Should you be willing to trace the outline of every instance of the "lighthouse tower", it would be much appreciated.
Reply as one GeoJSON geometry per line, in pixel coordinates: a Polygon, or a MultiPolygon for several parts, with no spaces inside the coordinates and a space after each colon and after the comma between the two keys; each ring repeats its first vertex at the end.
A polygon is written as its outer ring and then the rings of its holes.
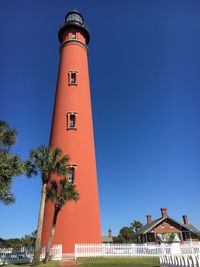
{"type": "MultiPolygon", "coordinates": [[[[59,213],[56,228],[53,244],[62,244],[63,253],[73,253],[75,243],[101,243],[100,215],[98,197],[98,191],[93,129],[90,93],[90,88],[88,68],[88,44],[90,40],[90,35],[82,15],[77,10],[73,10],[66,15],[65,20],[60,29],[58,35],[60,43],[60,60],[58,73],[57,84],[52,122],[50,141],[50,146],[54,148],[58,147],[61,148],[64,154],[68,154],[70,158],[69,171],[70,169],[69,181],[75,184],[81,198],[76,203],[72,201],[67,203],[59,213]]],[[[45,209],[42,238],[42,245],[46,246],[49,238],[53,215],[53,206],[50,201],[45,204],[45,209]]]]}

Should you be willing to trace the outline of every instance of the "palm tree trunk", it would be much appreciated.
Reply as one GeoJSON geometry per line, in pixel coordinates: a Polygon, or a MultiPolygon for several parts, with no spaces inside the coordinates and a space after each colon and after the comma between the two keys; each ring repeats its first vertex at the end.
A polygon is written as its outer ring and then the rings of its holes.
{"type": "Polygon", "coordinates": [[[60,210],[61,209],[59,209],[55,207],[54,212],[53,220],[52,225],[50,236],[46,252],[44,263],[47,263],[49,259],[50,250],[52,246],[54,236],[55,232],[56,223],[58,214],[60,210]]]}
{"type": "Polygon", "coordinates": [[[37,234],[36,238],[35,251],[33,263],[34,265],[38,265],[40,262],[41,243],[42,230],[43,224],[44,213],[44,209],[46,197],[46,188],[47,184],[45,182],[42,186],[41,200],[40,205],[40,210],[38,219],[37,234]]]}

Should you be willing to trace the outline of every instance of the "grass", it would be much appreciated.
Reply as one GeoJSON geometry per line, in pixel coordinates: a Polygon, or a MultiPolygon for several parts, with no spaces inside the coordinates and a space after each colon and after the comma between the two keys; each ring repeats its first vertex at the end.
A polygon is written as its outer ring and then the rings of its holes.
{"type": "Polygon", "coordinates": [[[80,265],[80,267],[113,267],[111,266],[120,267],[159,267],[159,259],[154,257],[139,257],[135,258],[82,258],[77,260],[78,265],[80,265]]]}
{"type": "MultiPolygon", "coordinates": [[[[42,264],[37,265],[37,267],[60,267],[60,265],[59,261],[50,261],[46,264],[40,263],[42,264]]],[[[33,267],[33,265],[31,264],[17,264],[19,265],[15,264],[7,264],[9,265],[5,265],[5,267],[33,267]]]]}
{"type": "MultiPolygon", "coordinates": [[[[159,267],[159,259],[154,257],[138,257],[136,258],[85,258],[77,259],[77,263],[79,267],[114,267],[112,266],[119,267],[159,267]]],[[[38,267],[60,267],[60,263],[57,261],[51,261],[46,264],[40,264],[36,266],[38,267]]],[[[18,265],[10,264],[5,266],[6,267],[33,267],[33,265],[29,264],[22,264],[18,265]]]]}

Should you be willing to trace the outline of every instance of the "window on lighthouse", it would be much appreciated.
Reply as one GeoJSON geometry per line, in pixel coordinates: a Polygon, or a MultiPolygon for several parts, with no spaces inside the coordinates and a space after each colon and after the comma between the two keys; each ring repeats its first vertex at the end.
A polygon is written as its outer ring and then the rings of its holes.
{"type": "Polygon", "coordinates": [[[76,39],[76,33],[74,31],[72,34],[72,39],[76,39]]]}
{"type": "Polygon", "coordinates": [[[68,81],[69,85],[77,85],[77,72],[75,71],[70,71],[68,74],[68,81]]]}
{"type": "Polygon", "coordinates": [[[69,127],[71,128],[75,128],[75,115],[74,114],[70,114],[69,127]]]}
{"type": "Polygon", "coordinates": [[[70,167],[69,169],[68,167],[68,181],[73,184],[74,184],[75,172],[75,168],[74,167],[70,167]]]}
{"type": "Polygon", "coordinates": [[[76,119],[77,113],[73,113],[69,112],[71,113],[67,113],[67,129],[75,129],[76,131],[76,119]]]}

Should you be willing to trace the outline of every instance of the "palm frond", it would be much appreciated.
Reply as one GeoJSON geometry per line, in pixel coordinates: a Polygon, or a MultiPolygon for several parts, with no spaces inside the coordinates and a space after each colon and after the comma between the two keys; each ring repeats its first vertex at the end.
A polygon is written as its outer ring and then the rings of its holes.
{"type": "Polygon", "coordinates": [[[7,122],[0,120],[0,151],[8,151],[11,147],[13,145],[16,143],[16,139],[17,133],[16,129],[12,128],[10,128],[7,122]]]}
{"type": "Polygon", "coordinates": [[[2,194],[0,192],[0,201],[4,203],[6,205],[7,205],[11,204],[15,202],[15,199],[12,192],[10,190],[12,189],[10,189],[8,190],[2,194]]]}
{"type": "Polygon", "coordinates": [[[36,165],[32,162],[33,161],[28,160],[24,163],[24,169],[27,176],[28,177],[32,177],[33,175],[37,175],[38,173],[36,165]]]}
{"type": "Polygon", "coordinates": [[[69,160],[69,156],[65,155],[63,157],[62,150],[59,148],[54,149],[50,147],[40,146],[35,150],[31,151],[29,155],[28,172],[29,176],[36,174],[39,172],[41,173],[42,182],[47,184],[48,183],[50,179],[52,174],[55,174],[59,176],[64,177],[66,176],[68,172],[67,168],[67,164],[69,160]]]}
{"type": "Polygon", "coordinates": [[[50,200],[55,203],[56,208],[61,209],[66,202],[73,200],[73,201],[77,201],[79,198],[80,197],[79,194],[76,189],[76,186],[68,182],[69,181],[65,178],[62,179],[58,181],[54,180],[51,180],[49,185],[47,189],[47,200],[50,200]]]}

